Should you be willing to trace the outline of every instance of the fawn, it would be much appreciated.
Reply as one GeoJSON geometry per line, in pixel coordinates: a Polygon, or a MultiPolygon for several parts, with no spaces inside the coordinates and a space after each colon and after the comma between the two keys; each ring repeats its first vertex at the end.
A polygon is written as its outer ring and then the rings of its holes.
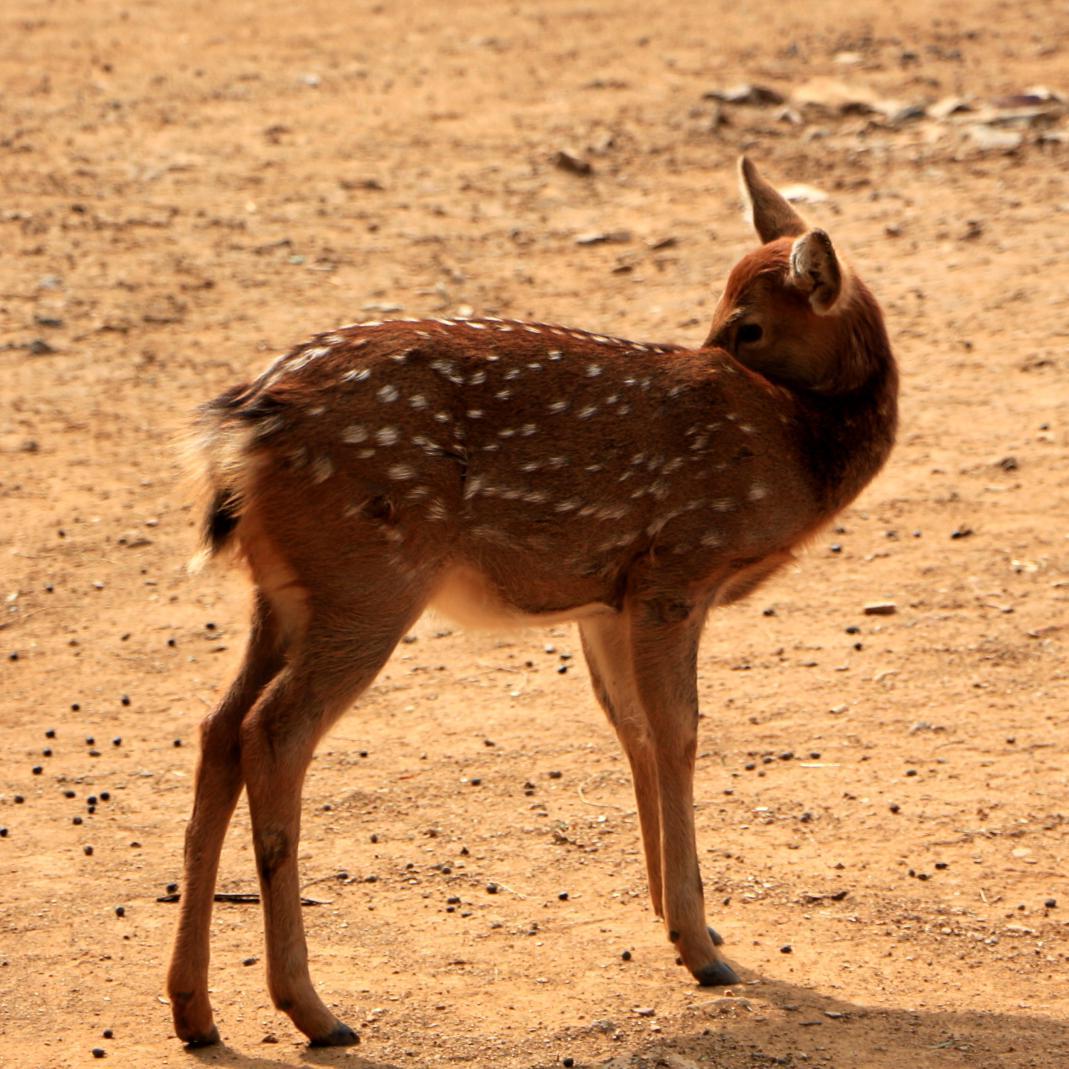
{"type": "Polygon", "coordinates": [[[186,834],[184,890],[168,985],[177,1036],[194,1046],[218,1041],[208,994],[209,926],[221,844],[243,784],[248,792],[266,932],[268,981],[272,1000],[315,1045],[349,1045],[359,1038],[320,1001],[310,979],[299,897],[297,860],[302,782],[317,741],[375,677],[402,636],[431,603],[467,623],[541,624],[576,619],[595,692],[622,744],[632,770],[652,904],[684,964],[702,986],[736,983],[715,932],[706,927],[693,817],[693,778],[698,714],[696,660],[705,614],[748,594],[864,488],[888,457],[896,427],[897,372],[878,304],[819,229],[811,229],[744,157],[739,176],[762,245],[733,267],[704,345],[642,344],[559,326],[492,318],[368,322],[321,334],[281,356],[254,382],[231,389],[203,408],[199,430],[211,496],[204,530],[207,554],[234,545],[251,569],[256,599],[244,663],[225,695],[203,724],[193,812],[186,834]]]}

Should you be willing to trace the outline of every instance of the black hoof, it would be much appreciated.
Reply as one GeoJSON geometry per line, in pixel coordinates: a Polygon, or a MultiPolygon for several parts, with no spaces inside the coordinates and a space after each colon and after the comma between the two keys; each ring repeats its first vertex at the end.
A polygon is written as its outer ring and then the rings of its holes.
{"type": "Polygon", "coordinates": [[[346,1025],[339,1023],[333,1030],[324,1037],[309,1040],[309,1047],[325,1047],[348,1046],[359,1044],[360,1040],[359,1034],[346,1025]]]}
{"type": "Polygon", "coordinates": [[[724,941],[722,936],[715,930],[711,927],[708,927],[708,932],[714,945],[718,947],[723,945],[724,941]]]}
{"type": "Polygon", "coordinates": [[[213,1025],[211,1029],[203,1035],[185,1039],[183,1044],[187,1050],[194,1050],[211,1046],[220,1043],[220,1035],[218,1029],[213,1025]]]}
{"type": "Polygon", "coordinates": [[[721,960],[712,963],[695,973],[695,978],[702,987],[722,986],[729,986],[741,983],[740,979],[726,961],[721,960]]]}

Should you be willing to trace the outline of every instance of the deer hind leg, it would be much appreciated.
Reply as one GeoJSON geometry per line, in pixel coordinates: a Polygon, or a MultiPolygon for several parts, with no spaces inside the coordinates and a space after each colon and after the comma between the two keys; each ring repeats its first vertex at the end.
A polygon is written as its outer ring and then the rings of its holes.
{"type": "Polygon", "coordinates": [[[697,740],[698,709],[696,671],[697,653],[704,613],[683,609],[674,599],[664,603],[654,600],[631,603],[625,611],[630,618],[630,649],[637,696],[646,716],[653,749],[659,805],[664,918],[671,939],[689,970],[702,986],[737,984],[738,978],[719,951],[720,938],[706,926],[703,889],[696,847],[693,802],[693,782],[697,740]]]}
{"type": "Polygon", "coordinates": [[[626,619],[618,615],[594,617],[581,622],[579,626],[583,649],[590,672],[595,695],[616,732],[630,764],[636,798],[647,871],[649,893],[653,910],[658,917],[663,917],[663,886],[661,860],[660,806],[658,794],[656,765],[645,714],[637,697],[631,663],[626,619]]]}
{"type": "MultiPolygon", "coordinates": [[[[241,762],[248,795],[263,906],[267,953],[268,986],[275,1005],[288,1014],[313,1045],[347,1045],[358,1041],[358,1035],[334,1016],[316,994],[309,974],[307,950],[300,905],[297,862],[302,784],[317,742],[328,727],[373,680],[406,630],[417,619],[426,601],[425,591],[398,576],[396,584],[390,582],[389,569],[383,569],[354,597],[342,603],[334,592],[325,605],[310,596],[308,629],[295,649],[288,664],[241,725],[241,762]]],[[[338,586],[352,586],[351,578],[338,578],[338,586]]]]}
{"type": "Polygon", "coordinates": [[[251,630],[243,664],[217,708],[200,724],[201,750],[196,774],[193,812],[185,836],[184,876],[178,926],[167,984],[177,1036],[191,1046],[207,1045],[218,1041],[208,994],[209,934],[215,884],[222,843],[243,784],[240,760],[240,728],[243,719],[284,663],[284,643],[276,616],[265,599],[259,596],[254,607],[251,630]]]}

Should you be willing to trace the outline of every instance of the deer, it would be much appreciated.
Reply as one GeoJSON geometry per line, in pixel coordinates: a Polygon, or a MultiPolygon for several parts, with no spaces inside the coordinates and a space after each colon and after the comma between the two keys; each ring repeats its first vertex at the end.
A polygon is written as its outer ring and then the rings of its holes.
{"type": "Polygon", "coordinates": [[[202,555],[234,554],[249,569],[254,591],[247,648],[237,676],[202,725],[192,813],[185,835],[183,892],[167,986],[176,1035],[191,1048],[220,1040],[208,994],[209,930],[221,845],[243,786],[247,793],[265,929],[267,981],[272,1001],[316,1047],[354,1044],[360,1038],[323,1003],[312,984],[300,904],[297,860],[303,780],[319,739],[377,676],[396,645],[429,605],[470,626],[539,626],[576,620],[594,691],[631,766],[651,904],[681,962],[703,987],[739,983],[717,933],[707,926],[695,834],[694,779],[698,721],[697,656],[709,610],[743,599],[782,567],[869,484],[890,454],[896,431],[898,374],[879,304],[822,229],[813,228],[744,156],[739,162],[740,185],[760,243],[731,269],[706,339],[699,347],[635,342],[569,327],[492,317],[370,321],[317,334],[201,408],[195,431],[207,484],[202,555]]]}

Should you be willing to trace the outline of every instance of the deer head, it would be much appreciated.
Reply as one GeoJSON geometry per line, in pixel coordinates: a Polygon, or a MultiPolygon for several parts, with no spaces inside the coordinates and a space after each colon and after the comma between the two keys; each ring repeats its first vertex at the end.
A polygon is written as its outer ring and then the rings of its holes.
{"type": "Polygon", "coordinates": [[[809,227],[787,200],[764,179],[744,156],[739,167],[741,189],[762,246],[742,258],[732,271],[718,305],[706,345],[726,349],[743,365],[787,386],[837,394],[862,384],[871,370],[866,344],[855,337],[856,331],[882,330],[881,317],[873,297],[839,258],[827,232],[809,227]]]}

